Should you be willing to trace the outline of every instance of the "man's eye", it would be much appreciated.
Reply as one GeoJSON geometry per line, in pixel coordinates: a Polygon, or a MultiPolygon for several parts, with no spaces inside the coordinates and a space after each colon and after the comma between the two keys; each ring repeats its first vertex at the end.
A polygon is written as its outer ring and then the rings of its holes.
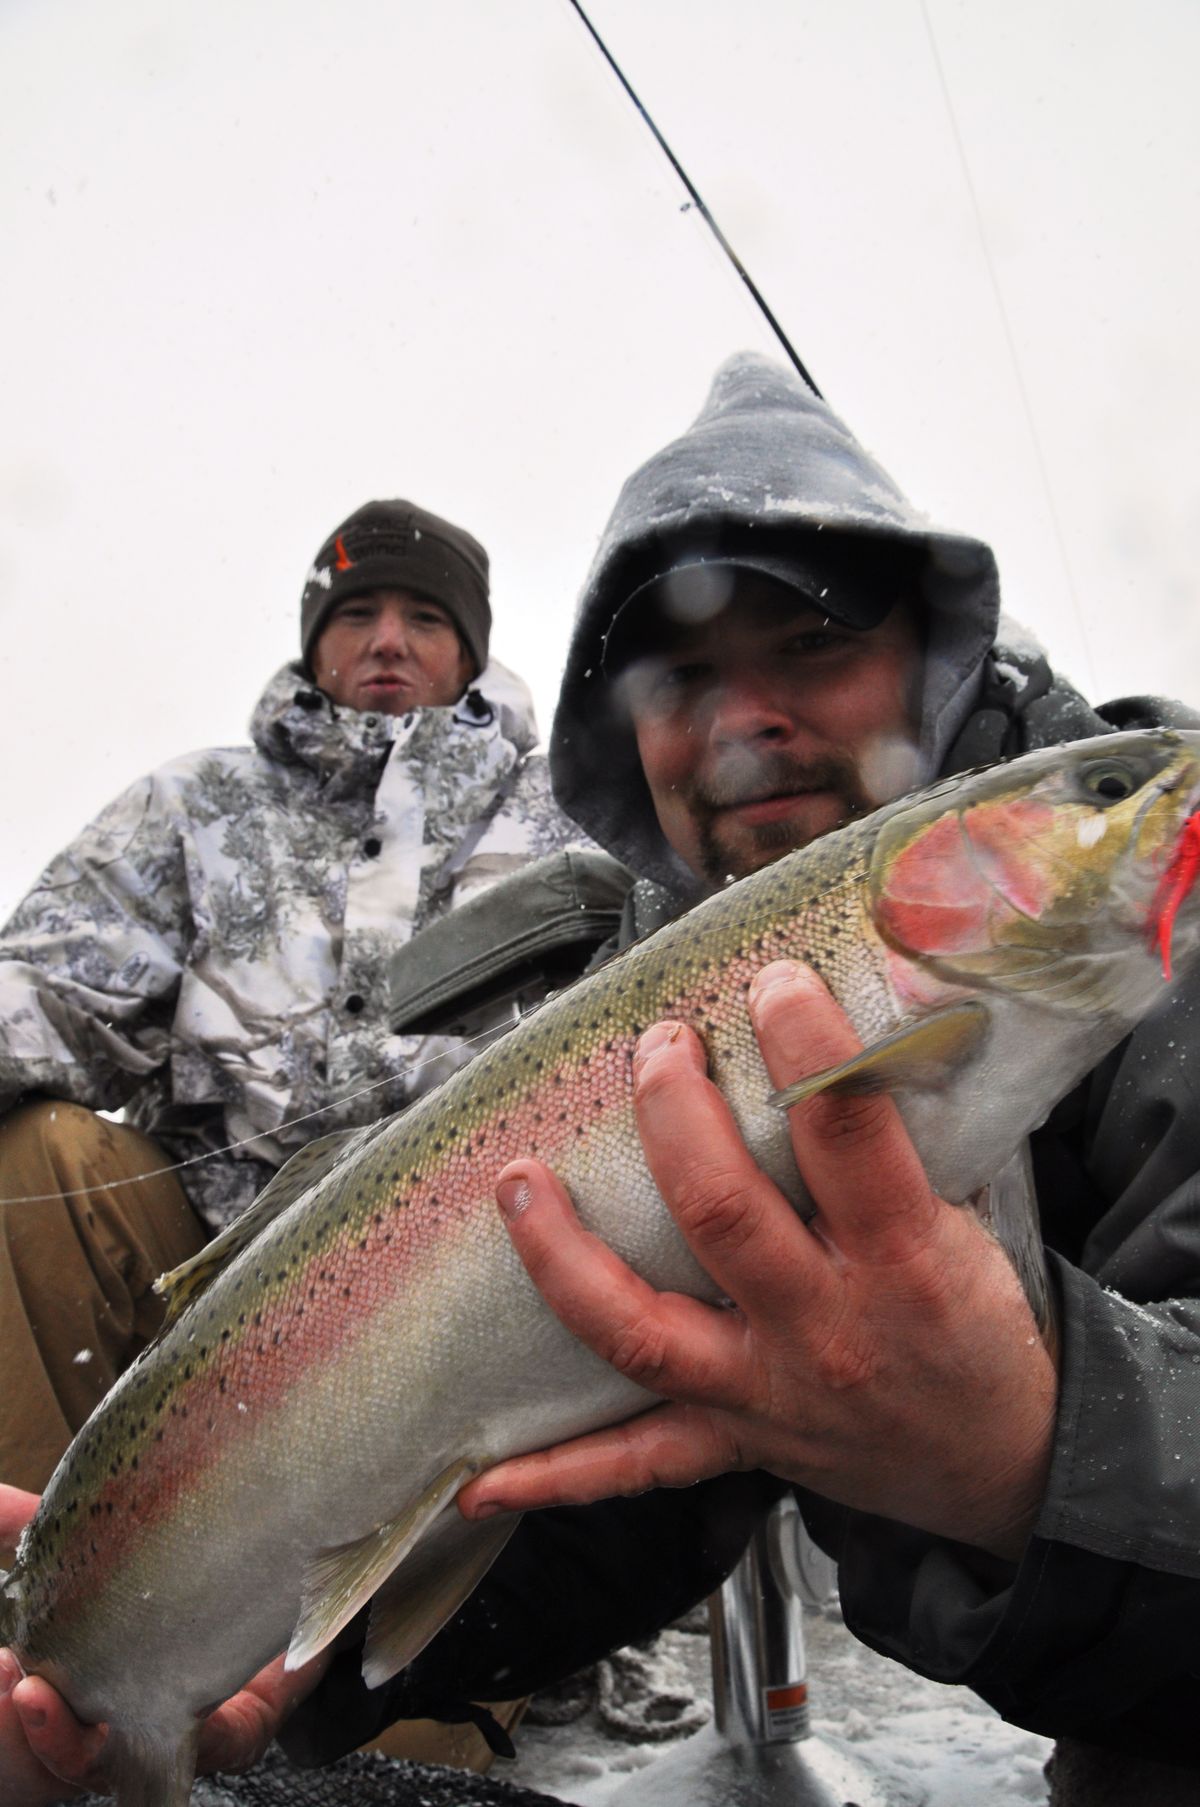
{"type": "Polygon", "coordinates": [[[812,628],[795,634],[789,637],[782,649],[783,653],[795,653],[806,655],[830,650],[844,644],[846,635],[829,628],[812,628]]]}
{"type": "Polygon", "coordinates": [[[700,663],[684,663],[664,669],[658,681],[658,688],[670,691],[684,689],[702,682],[710,668],[700,663]]]}

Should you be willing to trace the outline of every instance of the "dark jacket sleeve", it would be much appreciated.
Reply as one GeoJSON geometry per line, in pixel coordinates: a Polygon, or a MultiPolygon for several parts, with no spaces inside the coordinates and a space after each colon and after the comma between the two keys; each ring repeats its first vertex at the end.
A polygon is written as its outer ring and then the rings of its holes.
{"type": "Polygon", "coordinates": [[[866,1643],[936,1679],[971,1685],[1006,1717],[1039,1732],[1144,1752],[1166,1761],[1200,1763],[1193,1727],[1200,1704],[1200,1091],[1200,979],[1193,978],[1091,1075],[1033,1139],[1038,1196],[1061,1308],[1062,1372],[1052,1470],[1035,1534],[1019,1567],[894,1524],[801,1498],[812,1533],[840,1560],[840,1586],[847,1623],[866,1643]]]}
{"type": "Polygon", "coordinates": [[[621,1646],[648,1638],[718,1587],[741,1555],[758,1519],[785,1488],[770,1476],[730,1474],[681,1491],[655,1490],[643,1496],[528,1514],[476,1592],[411,1665],[382,1687],[368,1692],[360,1673],[365,1614],[350,1627],[323,1681],[285,1726],[280,1740],[292,1760],[303,1765],[327,1762],[367,1741],[396,1719],[426,1717],[454,1721],[472,1717],[468,1703],[520,1698],[575,1672],[621,1646]]]}

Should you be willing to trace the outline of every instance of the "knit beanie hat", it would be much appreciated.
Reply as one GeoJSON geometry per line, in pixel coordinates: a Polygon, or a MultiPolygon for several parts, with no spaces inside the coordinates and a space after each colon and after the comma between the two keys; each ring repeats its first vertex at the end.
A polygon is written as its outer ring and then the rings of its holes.
{"type": "Polygon", "coordinates": [[[315,643],[333,608],[345,598],[381,588],[407,591],[441,604],[453,621],[479,674],[487,663],[491,616],[488,581],[488,555],[482,545],[463,529],[406,500],[369,501],[345,520],[324,542],[308,574],[301,600],[302,660],[307,671],[315,643]]]}

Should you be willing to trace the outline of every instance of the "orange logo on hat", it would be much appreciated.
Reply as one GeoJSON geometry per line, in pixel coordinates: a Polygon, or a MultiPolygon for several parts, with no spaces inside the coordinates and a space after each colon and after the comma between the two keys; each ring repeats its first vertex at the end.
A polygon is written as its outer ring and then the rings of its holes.
{"type": "Polygon", "coordinates": [[[335,568],[340,572],[351,568],[353,563],[346,551],[340,533],[335,540],[335,548],[337,555],[335,568]]]}

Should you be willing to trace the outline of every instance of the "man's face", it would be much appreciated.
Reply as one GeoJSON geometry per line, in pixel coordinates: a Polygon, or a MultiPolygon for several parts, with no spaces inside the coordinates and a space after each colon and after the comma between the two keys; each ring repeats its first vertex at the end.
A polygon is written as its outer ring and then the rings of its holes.
{"type": "Polygon", "coordinates": [[[672,631],[664,648],[635,661],[624,676],[643,768],[663,834],[696,875],[715,890],[730,876],[742,877],[913,787],[918,778],[915,719],[922,648],[913,611],[897,604],[879,627],[859,632],[830,619],[765,578],[739,574],[731,604],[703,625],[672,631]]]}
{"type": "Polygon", "coordinates": [[[338,704],[358,710],[401,715],[416,706],[452,705],[462,695],[474,669],[449,614],[435,602],[400,591],[376,590],[342,600],[332,611],[317,640],[312,659],[315,682],[338,704]]]}

